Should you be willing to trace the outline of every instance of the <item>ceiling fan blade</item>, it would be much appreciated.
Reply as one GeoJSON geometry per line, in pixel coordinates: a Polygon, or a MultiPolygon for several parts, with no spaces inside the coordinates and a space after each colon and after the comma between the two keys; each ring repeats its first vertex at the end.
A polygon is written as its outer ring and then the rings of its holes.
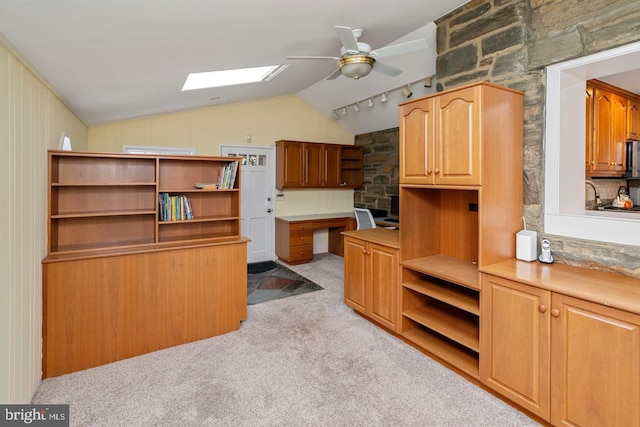
{"type": "Polygon", "coordinates": [[[327,77],[326,76],[325,80],[331,80],[335,79],[341,75],[341,71],[342,70],[338,69],[335,71],[327,77]]]}
{"type": "Polygon", "coordinates": [[[371,52],[370,55],[377,59],[411,52],[428,48],[428,44],[425,38],[410,41],[401,43],[377,49],[371,52]]]}
{"type": "Polygon", "coordinates": [[[293,60],[302,59],[330,59],[336,61],[337,61],[341,58],[339,57],[319,56],[287,56],[286,59],[295,59],[293,60]]]}
{"type": "Polygon", "coordinates": [[[351,28],[342,26],[335,26],[338,36],[341,42],[347,53],[352,54],[358,53],[359,49],[357,40],[351,28]]]}
{"type": "Polygon", "coordinates": [[[375,61],[377,62],[374,63],[373,70],[394,77],[402,73],[403,71],[394,67],[375,61]]]}

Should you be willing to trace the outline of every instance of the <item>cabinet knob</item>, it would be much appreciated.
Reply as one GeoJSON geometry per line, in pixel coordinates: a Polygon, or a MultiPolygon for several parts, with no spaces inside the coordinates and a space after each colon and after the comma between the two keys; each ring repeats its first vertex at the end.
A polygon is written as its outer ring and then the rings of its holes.
{"type": "Polygon", "coordinates": [[[552,309],[551,311],[551,315],[554,317],[559,317],[560,315],[560,311],[557,309],[552,309]]]}
{"type": "Polygon", "coordinates": [[[304,237],[302,236],[301,235],[300,240],[304,240],[304,237]]]}
{"type": "Polygon", "coordinates": [[[437,167],[434,171],[435,174],[438,174],[439,173],[439,169],[437,167]]]}
{"type": "Polygon", "coordinates": [[[540,304],[538,307],[539,312],[544,313],[547,311],[547,307],[543,304],[540,304]]]}
{"type": "Polygon", "coordinates": [[[427,174],[431,174],[433,171],[430,169],[428,169],[427,172],[427,174]]]}

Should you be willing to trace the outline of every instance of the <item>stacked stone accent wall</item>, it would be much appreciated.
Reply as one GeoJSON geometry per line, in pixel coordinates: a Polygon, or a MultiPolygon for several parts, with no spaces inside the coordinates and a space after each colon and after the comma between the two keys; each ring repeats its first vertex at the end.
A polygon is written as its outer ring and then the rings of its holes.
{"type": "Polygon", "coordinates": [[[390,129],[356,136],[355,145],[363,146],[364,158],[364,188],[356,189],[354,195],[354,206],[358,207],[383,209],[389,211],[391,206],[390,195],[399,195],[399,128],[390,129]]]}
{"type": "MultiPolygon", "coordinates": [[[[640,40],[640,2],[625,0],[474,0],[438,20],[436,78],[439,91],[481,80],[488,81],[524,91],[524,211],[529,228],[538,230],[540,238],[544,237],[543,222],[544,169],[545,93],[545,66],[577,58],[640,40]]],[[[640,248],[631,247],[565,238],[548,236],[551,241],[554,258],[560,262],[614,271],[640,278],[640,248]]]]}

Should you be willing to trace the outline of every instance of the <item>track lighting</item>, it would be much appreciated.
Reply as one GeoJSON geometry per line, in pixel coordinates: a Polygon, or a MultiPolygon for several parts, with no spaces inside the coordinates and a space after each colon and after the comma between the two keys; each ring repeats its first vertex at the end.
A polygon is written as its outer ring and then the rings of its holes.
{"type": "MultiPolygon", "coordinates": [[[[397,91],[402,93],[404,97],[408,98],[412,97],[413,93],[411,89],[412,85],[421,84],[420,90],[423,86],[427,88],[432,86],[435,76],[429,76],[418,80],[410,82],[402,86],[396,87],[360,100],[350,104],[347,104],[332,111],[331,115],[335,120],[339,120],[341,115],[343,116],[347,116],[349,108],[353,107],[354,111],[357,113],[361,111],[360,104],[365,103],[370,108],[374,107],[374,99],[379,96],[381,103],[387,103],[389,99],[389,94],[397,91]]],[[[423,93],[424,89],[418,92],[423,93]]]]}

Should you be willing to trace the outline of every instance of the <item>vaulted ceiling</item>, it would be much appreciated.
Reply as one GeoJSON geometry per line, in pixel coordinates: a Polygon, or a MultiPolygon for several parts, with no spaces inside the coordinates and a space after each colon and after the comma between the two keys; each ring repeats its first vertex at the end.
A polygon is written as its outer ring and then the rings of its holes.
{"type": "MultiPolygon", "coordinates": [[[[9,45],[49,83],[80,118],[89,125],[169,112],[296,94],[329,118],[333,110],[415,82],[411,89],[416,97],[433,90],[423,86],[422,79],[435,73],[435,20],[469,0],[442,0],[435,2],[420,0],[326,0],[319,2],[296,0],[251,1],[247,0],[0,0],[0,34],[9,45]],[[334,80],[323,80],[338,68],[332,60],[286,60],[287,55],[339,56],[341,44],[333,27],[337,25],[364,29],[361,39],[374,49],[417,38],[427,38],[429,49],[385,58],[379,62],[404,70],[396,77],[374,72],[358,81],[341,76],[334,80]],[[217,88],[181,92],[187,73],[280,64],[291,65],[271,81],[217,88]]],[[[377,96],[371,109],[364,102],[357,114],[353,108],[337,122],[355,135],[397,126],[397,103],[406,98],[397,91],[390,91],[389,102],[382,104],[377,96]]]]}

